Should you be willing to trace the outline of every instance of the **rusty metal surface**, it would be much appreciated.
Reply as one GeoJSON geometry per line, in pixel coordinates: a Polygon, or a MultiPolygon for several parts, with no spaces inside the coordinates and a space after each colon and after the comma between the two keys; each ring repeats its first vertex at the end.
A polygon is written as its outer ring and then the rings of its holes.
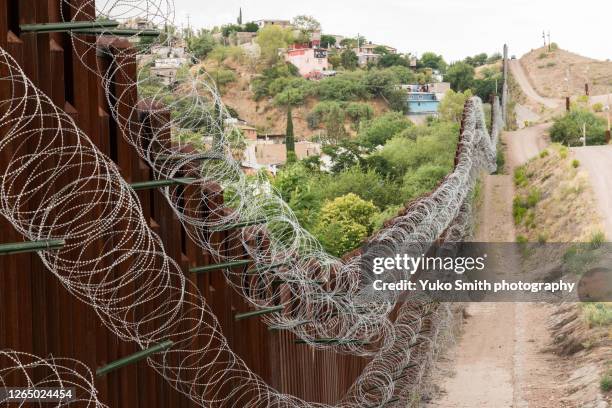
{"type": "MultiPolygon", "coordinates": [[[[80,360],[92,369],[137,351],[136,345],[121,342],[102,325],[92,309],[72,296],[44,266],[36,254],[18,254],[0,258],[0,349],[11,349],[43,356],[51,354],[80,360]]],[[[0,0],[0,44],[15,58],[35,84],[74,119],[101,151],[113,159],[121,168],[123,177],[130,182],[151,180],[151,171],[119,134],[119,128],[108,113],[99,78],[80,62],[65,33],[46,34],[17,33],[18,24],[55,22],[60,20],[59,1],[0,0]]],[[[217,316],[233,350],[243,358],[250,368],[278,390],[312,401],[331,403],[338,401],[368,362],[360,357],[340,355],[330,351],[317,351],[296,343],[293,334],[280,331],[270,331],[255,318],[239,321],[234,320],[234,314],[250,311],[245,301],[228,286],[222,273],[218,271],[200,275],[186,273],[187,278],[195,282],[217,316]]],[[[111,373],[96,381],[100,400],[112,407],[148,408],[165,407],[190,407],[195,405],[173,389],[143,361],[111,373]]],[[[168,253],[186,272],[191,267],[208,265],[211,258],[188,239],[174,213],[158,190],[146,190],[137,192],[144,213],[155,232],[160,235],[168,253]]],[[[17,242],[23,240],[3,217],[0,221],[0,243],[17,242]]],[[[6,80],[0,83],[0,99],[8,93],[6,80]]],[[[102,63],[90,52],[86,57],[88,64],[102,63]]],[[[208,193],[219,198],[218,186],[210,186],[208,193]]],[[[10,147],[4,150],[0,160],[8,160],[10,147]]],[[[134,63],[126,75],[137,75],[134,63]]],[[[219,236],[220,243],[226,236],[222,231],[219,236]]],[[[129,95],[136,104],[137,95],[129,95]]],[[[89,216],[97,217],[93,210],[89,216]]]]}

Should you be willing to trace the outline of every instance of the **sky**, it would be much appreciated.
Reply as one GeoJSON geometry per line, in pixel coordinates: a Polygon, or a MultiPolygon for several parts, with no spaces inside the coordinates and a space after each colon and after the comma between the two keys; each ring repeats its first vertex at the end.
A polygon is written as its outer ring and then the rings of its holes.
{"type": "Polygon", "coordinates": [[[261,19],[288,19],[301,14],[311,15],[321,22],[324,33],[350,36],[363,35],[370,41],[396,47],[401,52],[410,52],[419,55],[426,51],[433,51],[443,55],[447,61],[453,61],[482,52],[501,52],[504,42],[509,44],[510,54],[519,57],[532,49],[543,46],[542,31],[550,32],[552,41],[558,43],[561,48],[589,57],[601,59],[612,59],[612,49],[605,39],[612,37],[612,3],[608,0],[505,0],[311,0],[307,1],[279,0],[174,0],[176,25],[187,24],[187,15],[194,28],[212,28],[213,26],[236,22],[240,6],[243,10],[243,22],[261,19]]]}

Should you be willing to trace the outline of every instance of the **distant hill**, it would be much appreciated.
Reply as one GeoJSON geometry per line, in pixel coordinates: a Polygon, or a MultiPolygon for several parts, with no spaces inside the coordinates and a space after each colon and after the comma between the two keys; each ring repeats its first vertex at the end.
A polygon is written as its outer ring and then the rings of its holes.
{"type": "Polygon", "coordinates": [[[520,61],[530,78],[535,89],[543,96],[554,98],[561,98],[567,96],[568,84],[566,80],[568,67],[570,72],[569,87],[573,96],[584,94],[584,85],[588,81],[591,95],[599,95],[612,92],[612,61],[601,61],[585,57],[559,48],[549,53],[546,48],[539,48],[531,51],[523,56],[520,61]]]}

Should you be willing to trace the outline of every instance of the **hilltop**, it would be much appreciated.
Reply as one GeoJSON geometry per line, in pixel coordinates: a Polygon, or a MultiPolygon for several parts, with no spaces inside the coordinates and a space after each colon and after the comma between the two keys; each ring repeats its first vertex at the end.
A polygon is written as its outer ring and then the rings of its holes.
{"type": "Polygon", "coordinates": [[[553,50],[550,52],[544,47],[533,50],[521,57],[520,62],[528,74],[534,87],[540,95],[551,98],[562,98],[566,96],[568,84],[566,80],[568,68],[570,73],[569,87],[572,95],[583,95],[585,82],[589,83],[591,95],[599,95],[609,93],[612,89],[612,61],[602,61],[586,57],[558,48],[553,45],[553,50]]]}

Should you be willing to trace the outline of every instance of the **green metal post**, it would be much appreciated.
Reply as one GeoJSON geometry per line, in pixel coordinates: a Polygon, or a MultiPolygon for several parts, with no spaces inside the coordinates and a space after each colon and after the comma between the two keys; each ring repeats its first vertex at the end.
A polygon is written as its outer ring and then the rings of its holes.
{"type": "Polygon", "coordinates": [[[54,32],[65,32],[82,29],[97,29],[102,30],[105,28],[114,28],[119,26],[119,22],[115,21],[77,21],[73,22],[50,23],[36,24],[28,24],[20,25],[20,31],[25,32],[47,33],[54,32]]]}
{"type": "Polygon", "coordinates": [[[257,225],[263,224],[267,222],[267,220],[263,219],[258,219],[260,220],[255,220],[247,221],[216,227],[212,227],[210,230],[213,232],[220,232],[247,227],[257,225]]]}
{"type": "Polygon", "coordinates": [[[24,242],[4,244],[0,245],[0,255],[5,255],[22,253],[39,251],[59,249],[65,245],[65,240],[57,239],[59,240],[44,240],[40,241],[24,242]]]}
{"type": "Polygon", "coordinates": [[[284,308],[284,306],[278,306],[276,307],[275,307],[264,309],[259,310],[235,315],[235,319],[236,321],[243,320],[248,318],[267,314],[281,312],[284,308]]]}
{"type": "Polygon", "coordinates": [[[96,376],[102,376],[107,374],[110,372],[142,360],[147,358],[153,354],[163,351],[169,348],[174,344],[173,341],[168,340],[152,347],[140,351],[131,355],[115,361],[104,366],[96,370],[96,376]]]}
{"type": "Polygon", "coordinates": [[[191,273],[202,273],[219,270],[232,268],[251,264],[254,260],[238,260],[240,261],[229,262],[199,267],[192,268],[188,271],[191,273]]]}
{"type": "Polygon", "coordinates": [[[188,185],[198,180],[194,178],[178,178],[174,179],[155,180],[142,182],[136,182],[129,185],[136,191],[143,190],[178,185],[188,185]]]}

